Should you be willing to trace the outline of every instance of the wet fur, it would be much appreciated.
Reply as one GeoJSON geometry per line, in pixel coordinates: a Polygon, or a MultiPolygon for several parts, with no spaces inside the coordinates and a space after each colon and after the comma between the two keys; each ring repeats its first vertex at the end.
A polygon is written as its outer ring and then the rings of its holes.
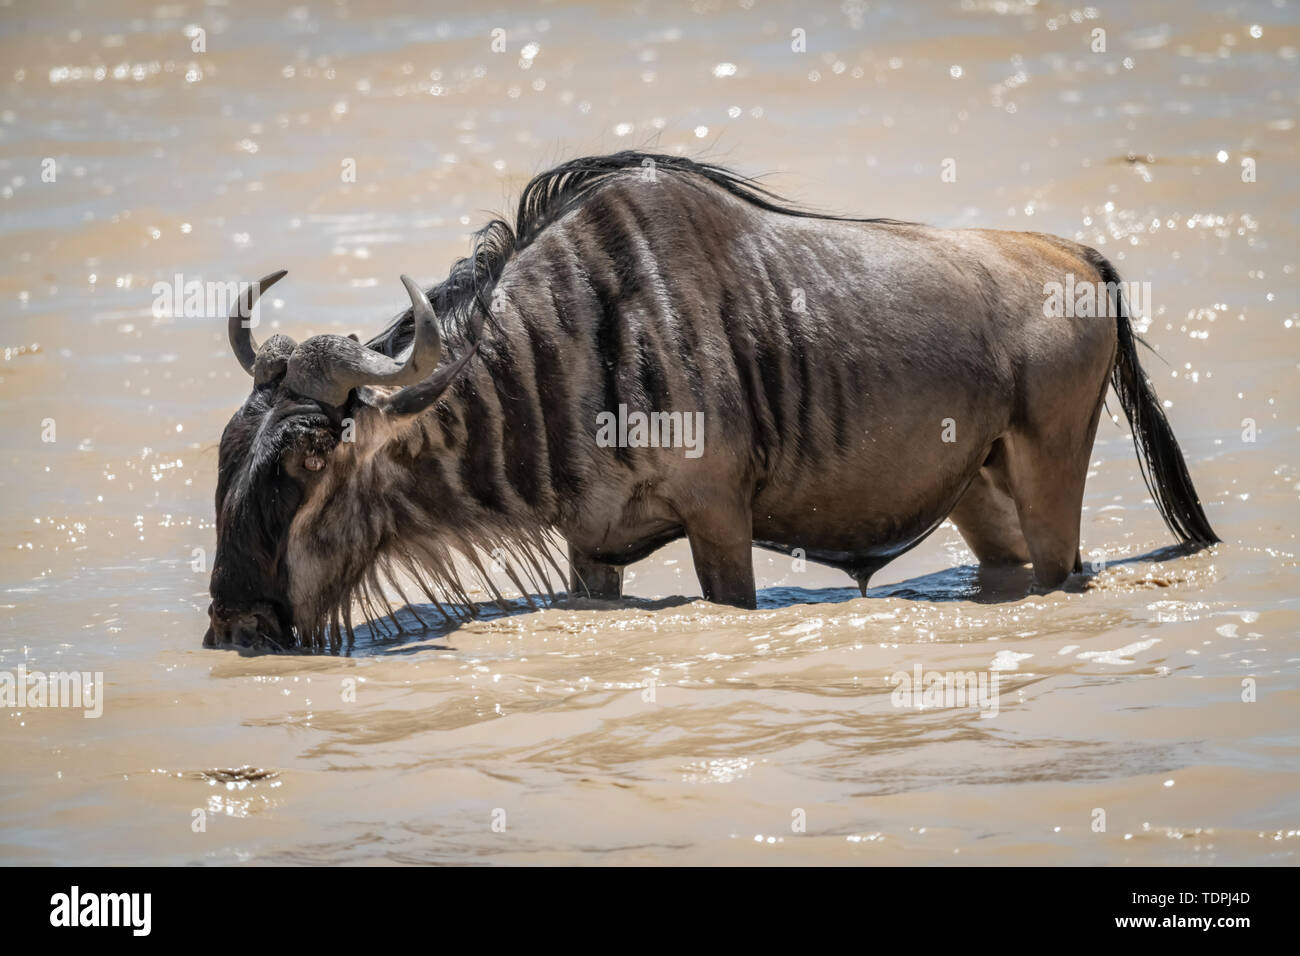
{"type": "MultiPolygon", "coordinates": [[[[1043,285],[1068,273],[1110,281],[1115,271],[1093,250],[1053,237],[824,216],[787,206],[748,179],[682,158],[626,153],[567,163],[528,184],[514,225],[493,221],[443,283],[429,291],[452,359],[470,349],[477,318],[487,318],[476,356],[436,405],[407,415],[386,390],[358,388],[337,416],[354,418],[356,441],[337,444],[323,473],[305,480],[295,509],[265,468],[251,468],[273,502],[231,509],[257,564],[278,566],[301,645],[334,647],[351,634],[353,606],[372,619],[390,611],[383,589],[410,577],[446,616],[461,616],[474,606],[454,558],[467,559],[482,587],[495,590],[482,556],[495,550],[519,591],[550,593],[559,537],[569,546],[572,588],[617,597],[623,567],[685,534],[706,598],[753,606],[752,544],[803,553],[849,572],[864,588],[872,572],[924,538],[950,513],[983,562],[1032,562],[1049,587],[1076,567],[1083,478],[1106,386],[1113,374],[1159,508],[1182,541],[1214,541],[1175,443],[1134,352],[1128,319],[1043,319],[1043,285]],[[624,404],[633,409],[705,412],[705,455],[690,461],[678,449],[600,448],[594,443],[596,414],[624,404]],[[945,415],[958,420],[957,442],[938,441],[945,415]],[[261,530],[250,527],[257,508],[271,509],[261,530]]],[[[367,345],[398,356],[412,338],[409,309],[367,345]]],[[[248,421],[293,397],[271,393],[244,406],[248,421]]],[[[273,455],[254,441],[243,453],[261,461],[273,455]]]]}

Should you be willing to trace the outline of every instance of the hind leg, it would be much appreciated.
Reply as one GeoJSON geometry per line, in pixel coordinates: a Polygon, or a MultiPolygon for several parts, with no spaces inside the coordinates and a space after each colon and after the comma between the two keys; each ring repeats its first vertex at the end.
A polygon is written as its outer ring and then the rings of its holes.
{"type": "Polygon", "coordinates": [[[704,508],[684,516],[684,522],[698,579],[705,601],[751,609],[756,608],[756,590],[752,556],[753,531],[751,510],[747,502],[720,500],[711,501],[712,507],[704,508]]]}
{"type": "Polygon", "coordinates": [[[1076,429],[1072,435],[1068,429],[1048,434],[1015,433],[1007,440],[1008,475],[1020,523],[1034,568],[1035,581],[1041,586],[1051,588],[1059,587],[1071,572],[1081,572],[1080,529],[1083,493],[1100,407],[1100,402],[1086,427],[1076,429]]]}
{"type": "Polygon", "coordinates": [[[949,516],[982,566],[1024,565],[1031,560],[1028,544],[1022,531],[1015,500],[1009,490],[1004,447],[1000,439],[995,443],[984,465],[949,516]]]}

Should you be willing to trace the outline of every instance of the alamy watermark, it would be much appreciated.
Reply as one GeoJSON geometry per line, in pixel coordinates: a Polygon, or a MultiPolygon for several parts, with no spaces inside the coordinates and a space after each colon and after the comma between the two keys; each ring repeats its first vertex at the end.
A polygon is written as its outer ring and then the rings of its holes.
{"type": "Polygon", "coordinates": [[[26,709],[49,708],[82,709],[84,718],[99,718],[103,712],[103,692],[104,684],[102,672],[52,672],[30,671],[21,664],[15,671],[0,671],[0,708],[26,709]]]}
{"type": "Polygon", "coordinates": [[[702,456],[704,447],[704,415],[703,411],[687,412],[657,412],[629,411],[627,404],[619,404],[617,413],[610,411],[599,412],[596,417],[596,443],[598,447],[642,448],[655,447],[685,449],[685,457],[694,459],[702,456]]]}
{"type": "Polygon", "coordinates": [[[1043,315],[1050,318],[1077,317],[1102,317],[1117,318],[1120,301],[1126,302],[1129,318],[1148,318],[1152,315],[1150,282],[1122,281],[1113,283],[1090,280],[1079,280],[1071,273],[1066,275],[1064,282],[1048,282],[1043,285],[1044,302],[1043,315]]]}
{"type": "Polygon", "coordinates": [[[99,893],[83,892],[79,886],[73,885],[68,893],[56,893],[50,899],[51,910],[49,920],[51,926],[63,928],[92,927],[109,927],[130,928],[134,937],[150,936],[152,894],[147,892],[99,893]]]}
{"type": "Polygon", "coordinates": [[[980,709],[980,718],[993,718],[999,713],[999,671],[944,672],[923,670],[921,664],[916,664],[910,674],[906,671],[895,671],[887,681],[895,686],[891,694],[891,702],[896,708],[929,709],[971,707],[980,709]]]}
{"type": "Polygon", "coordinates": [[[255,289],[258,283],[245,281],[219,282],[185,278],[181,273],[176,273],[171,282],[155,281],[150,290],[154,297],[151,310],[155,319],[172,318],[226,318],[236,309],[248,328],[256,328],[260,320],[261,301],[245,309],[243,296],[250,288],[255,289]]]}

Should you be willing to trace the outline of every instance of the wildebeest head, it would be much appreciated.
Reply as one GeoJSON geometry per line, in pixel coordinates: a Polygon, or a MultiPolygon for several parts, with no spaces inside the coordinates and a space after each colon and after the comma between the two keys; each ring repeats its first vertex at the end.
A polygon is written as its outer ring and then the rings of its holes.
{"type": "MultiPolygon", "coordinates": [[[[279,649],[319,640],[320,608],[338,603],[338,595],[327,596],[307,612],[295,606],[290,541],[293,519],[323,484],[340,479],[337,472],[350,466],[337,451],[359,419],[374,427],[379,419],[398,420],[423,411],[440,396],[473,353],[438,368],[443,346],[434,314],[424,293],[406,275],[401,278],[411,298],[414,334],[409,353],[400,360],[363,346],[354,336],[317,335],[300,344],[285,335],[274,335],[259,348],[252,336],[253,310],[259,297],[286,273],[282,271],[266,277],[243,294],[228,319],[229,340],[241,365],[253,378],[253,391],[227,425],[220,441],[216,498],[217,549],[210,584],[210,624],[203,645],[279,649]],[[357,397],[358,388],[368,388],[364,400],[357,397]]],[[[338,581],[344,591],[350,582],[338,581]]]]}

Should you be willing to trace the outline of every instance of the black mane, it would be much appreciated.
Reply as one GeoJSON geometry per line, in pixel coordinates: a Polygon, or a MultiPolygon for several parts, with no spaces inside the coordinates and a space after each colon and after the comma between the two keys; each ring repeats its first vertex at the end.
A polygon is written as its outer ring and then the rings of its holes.
{"type": "MultiPolygon", "coordinates": [[[[823,213],[795,206],[751,179],[720,166],[680,157],[630,150],[604,156],[573,159],[535,177],[526,185],[520,197],[513,227],[503,219],[493,219],[475,234],[471,255],[455,262],[446,280],[427,291],[432,305],[452,336],[466,337],[476,310],[481,318],[491,322],[490,297],[492,288],[503,267],[515,252],[527,246],[548,225],[582,202],[614,174],[652,164],[656,172],[687,173],[700,176],[733,196],[759,208],[789,216],[865,223],[901,224],[899,220],[884,218],[860,218],[823,213]]],[[[366,344],[369,348],[393,356],[409,346],[412,336],[412,314],[409,308],[366,344]]]]}

